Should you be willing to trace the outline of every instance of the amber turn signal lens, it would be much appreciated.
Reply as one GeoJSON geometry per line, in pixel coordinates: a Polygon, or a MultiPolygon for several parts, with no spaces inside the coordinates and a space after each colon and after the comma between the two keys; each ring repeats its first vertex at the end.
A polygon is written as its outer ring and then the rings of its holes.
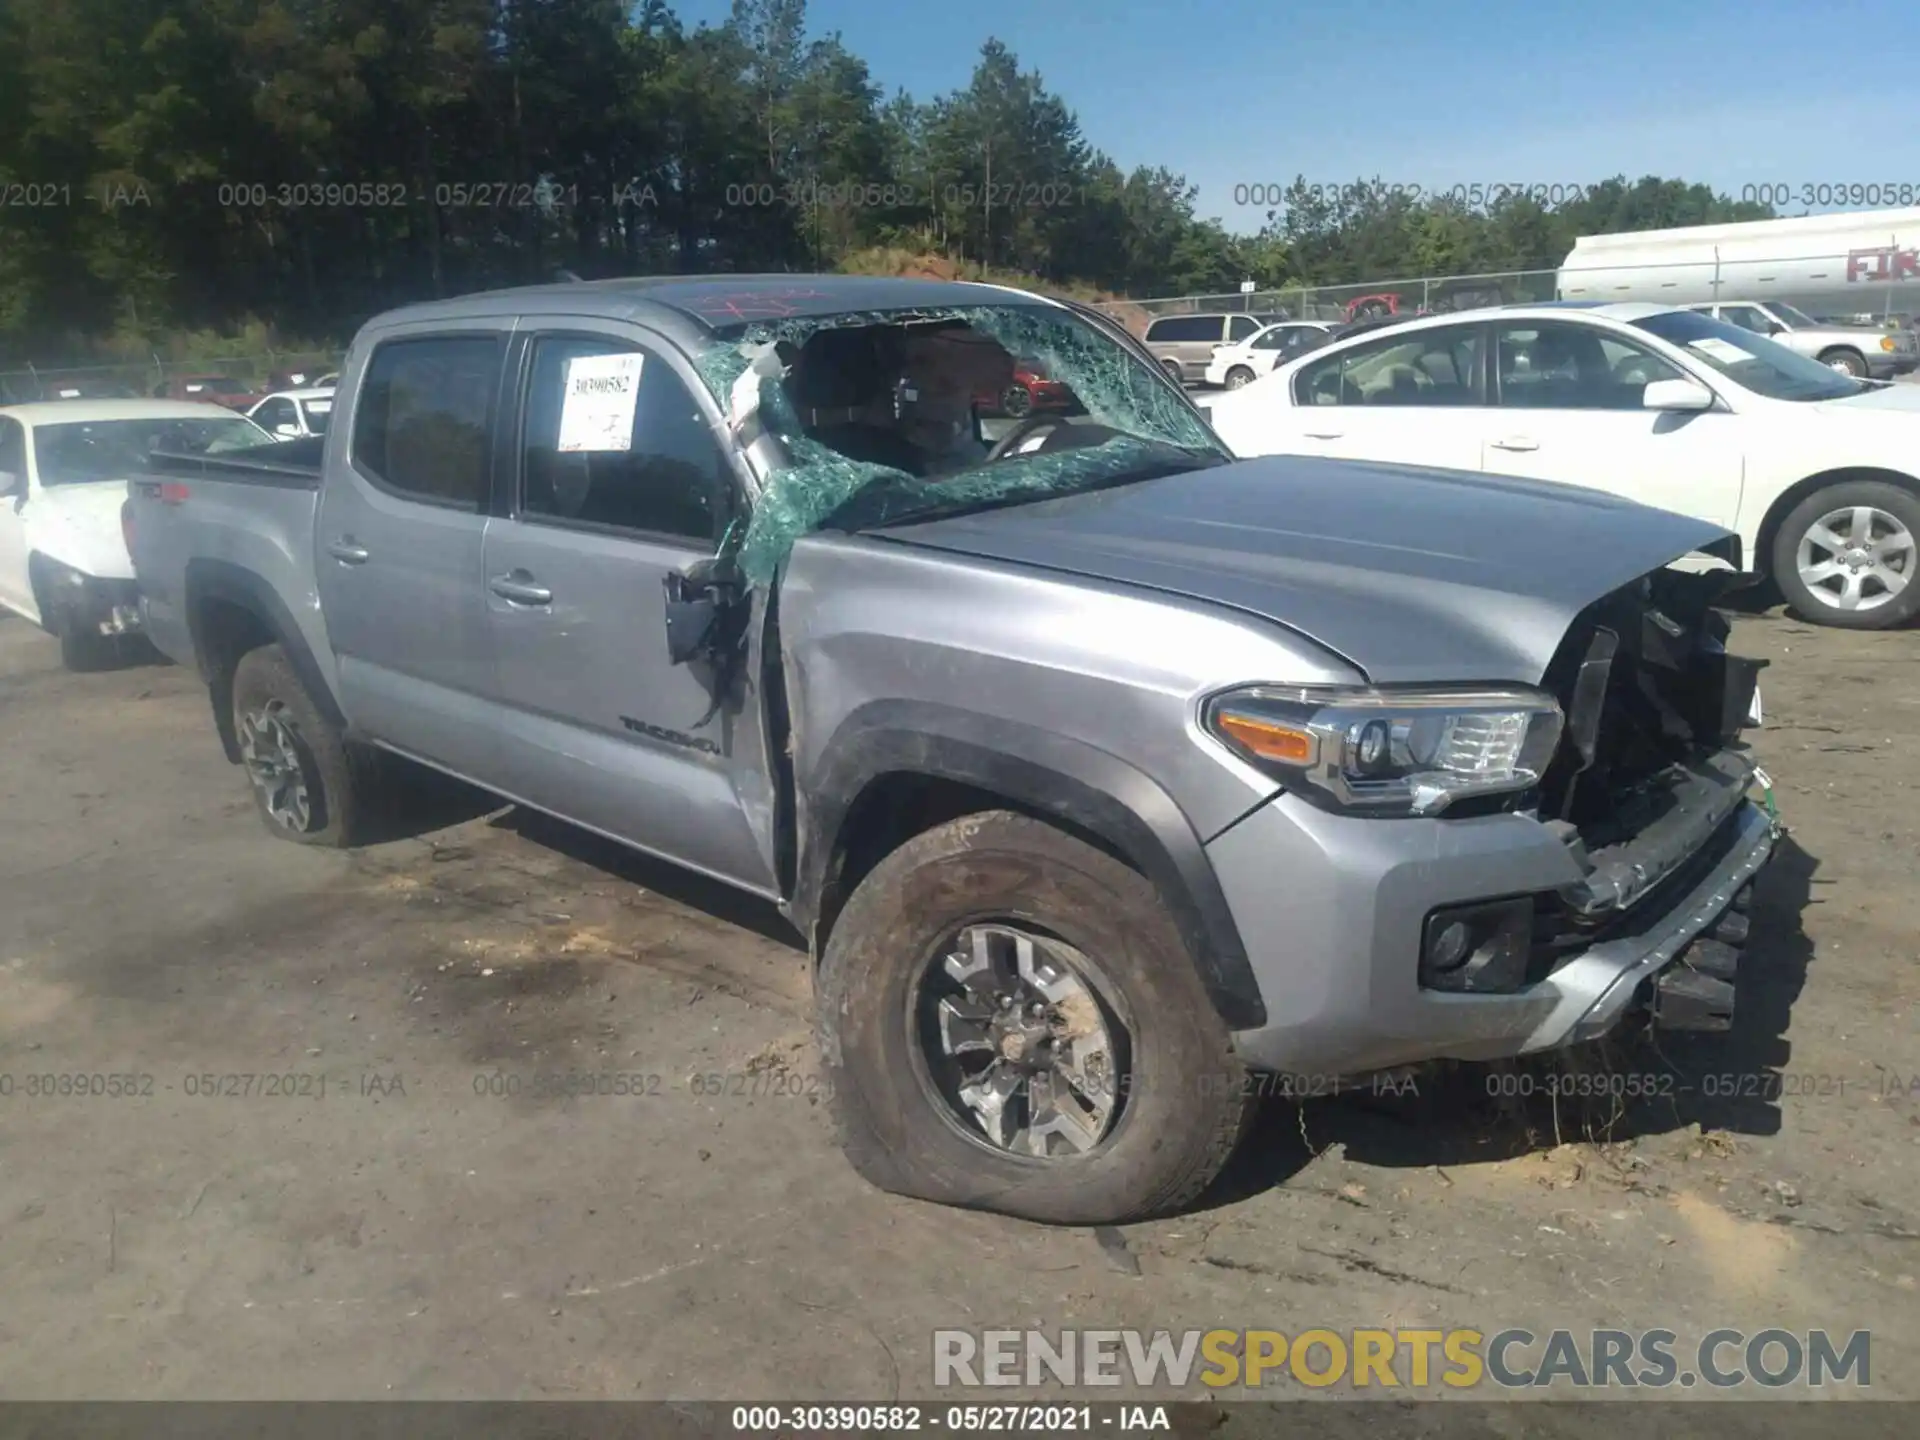
{"type": "Polygon", "coordinates": [[[1304,730],[1269,720],[1229,711],[1221,711],[1215,720],[1221,732],[1260,758],[1292,764],[1306,764],[1312,760],[1316,748],[1314,737],[1304,730]]]}

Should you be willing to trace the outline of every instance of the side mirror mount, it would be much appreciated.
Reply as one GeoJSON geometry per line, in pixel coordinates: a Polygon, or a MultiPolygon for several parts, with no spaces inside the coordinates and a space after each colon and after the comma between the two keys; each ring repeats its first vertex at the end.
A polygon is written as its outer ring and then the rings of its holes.
{"type": "Polygon", "coordinates": [[[1642,404],[1644,409],[1668,412],[1698,412],[1711,409],[1715,402],[1714,394],[1707,386],[1689,378],[1673,378],[1650,382],[1644,387],[1642,404]]]}
{"type": "Polygon", "coordinates": [[[665,578],[664,621],[670,662],[677,665],[722,658],[740,639],[736,620],[748,591],[732,554],[724,554],[697,562],[684,571],[670,572],[665,578]]]}

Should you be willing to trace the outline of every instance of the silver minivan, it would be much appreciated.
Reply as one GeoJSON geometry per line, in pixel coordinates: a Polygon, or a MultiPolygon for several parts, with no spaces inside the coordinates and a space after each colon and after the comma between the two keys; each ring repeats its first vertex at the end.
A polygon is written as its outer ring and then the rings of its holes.
{"type": "Polygon", "coordinates": [[[1274,318],[1243,312],[1162,316],[1152,321],[1143,334],[1144,343],[1170,376],[1184,383],[1201,381],[1216,347],[1249,339],[1274,318]]]}

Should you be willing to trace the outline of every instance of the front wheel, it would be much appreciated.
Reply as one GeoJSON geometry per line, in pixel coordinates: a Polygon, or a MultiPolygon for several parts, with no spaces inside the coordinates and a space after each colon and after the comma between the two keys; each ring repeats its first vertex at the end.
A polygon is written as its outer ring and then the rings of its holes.
{"type": "Polygon", "coordinates": [[[279,645],[268,645],[250,651],[241,658],[232,681],[232,714],[235,735],[260,818],[272,834],[298,843],[337,848],[353,844],[361,827],[368,786],[363,768],[335,727],[323,716],[279,645]]]}
{"type": "Polygon", "coordinates": [[[816,1033],[838,1138],[851,1163],[870,1183],[894,1193],[1058,1224],[1117,1224],[1174,1210],[1196,1198],[1217,1175],[1239,1141],[1248,1107],[1244,1072],[1177,928],[1152,884],[1118,860],[1036,819],[990,811],[947,823],[909,841],[878,865],[851,896],[833,929],[818,979],[816,1033]]]}
{"type": "Polygon", "coordinates": [[[1791,607],[1812,622],[1841,628],[1884,629],[1904,623],[1920,610],[1920,585],[1916,585],[1916,537],[1920,535],[1920,495],[1884,481],[1850,481],[1824,487],[1802,501],[1784,520],[1773,542],[1773,576],[1791,607]]]}
{"type": "Polygon", "coordinates": [[[1863,378],[1868,374],[1868,368],[1863,357],[1854,351],[1843,349],[1829,350],[1819,356],[1820,361],[1836,371],[1854,378],[1863,378]]]}

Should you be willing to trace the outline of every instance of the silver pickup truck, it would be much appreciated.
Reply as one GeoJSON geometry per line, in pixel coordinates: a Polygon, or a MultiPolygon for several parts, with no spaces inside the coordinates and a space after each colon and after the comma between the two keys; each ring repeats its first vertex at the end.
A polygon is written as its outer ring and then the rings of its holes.
{"type": "Polygon", "coordinates": [[[1912,331],[1821,322],[1786,302],[1724,302],[1695,304],[1683,307],[1705,313],[1778,342],[1800,354],[1856,378],[1890,379],[1908,374],[1920,367],[1920,341],[1912,331]]]}
{"type": "Polygon", "coordinates": [[[219,735],[275,835],[325,846],[352,843],[388,754],[410,758],[777,903],[814,957],[819,1054],[841,1143],[861,1174],[892,1191],[1063,1223],[1106,1223],[1180,1207],[1205,1189],[1241,1137],[1258,1076],[1357,1077],[1436,1058],[1504,1058],[1598,1038],[1631,1016],[1698,1030],[1729,1023],[1752,882],[1776,843],[1739,738],[1755,703],[1757,664],[1727,654],[1718,577],[1668,566],[1730,539],[1711,525],[1563,486],[1290,456],[1236,463],[1142,346],[1092,310],[998,287],[870,278],[720,277],[566,284],[419,305],[371,321],[351,346],[328,435],[242,457],[161,459],[130,486],[126,522],[153,641],[206,678],[219,735]],[[1014,356],[1039,357],[1073,403],[996,427],[979,415],[1014,356]]]}

